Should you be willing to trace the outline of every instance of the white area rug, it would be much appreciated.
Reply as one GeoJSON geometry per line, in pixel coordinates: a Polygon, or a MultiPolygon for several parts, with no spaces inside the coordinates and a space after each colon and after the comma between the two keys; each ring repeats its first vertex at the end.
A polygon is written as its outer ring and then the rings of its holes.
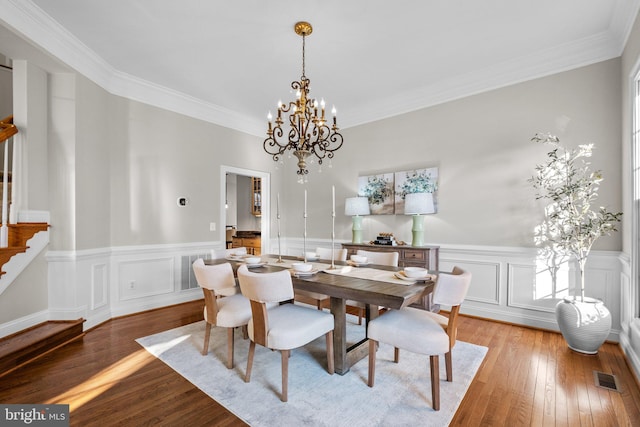
{"type": "MultiPolygon", "coordinates": [[[[280,402],[281,380],[280,353],[257,346],[250,384],[244,382],[249,341],[243,340],[240,331],[236,331],[235,365],[233,369],[226,369],[226,329],[212,328],[209,355],[201,355],[205,326],[203,321],[136,340],[144,348],[247,423],[253,426],[364,426],[393,425],[448,426],[487,352],[488,348],[458,341],[453,351],[453,383],[446,382],[444,357],[440,357],[441,379],[441,410],[436,412],[432,408],[428,357],[401,351],[400,364],[393,363],[393,347],[381,344],[377,356],[375,385],[372,389],[367,386],[368,362],[366,358],[355,364],[346,375],[329,375],[326,370],[326,353],[324,336],[301,349],[293,350],[289,363],[289,382],[288,403],[280,402]]],[[[348,327],[348,341],[355,342],[364,334],[364,328],[351,322],[348,327]]]]}

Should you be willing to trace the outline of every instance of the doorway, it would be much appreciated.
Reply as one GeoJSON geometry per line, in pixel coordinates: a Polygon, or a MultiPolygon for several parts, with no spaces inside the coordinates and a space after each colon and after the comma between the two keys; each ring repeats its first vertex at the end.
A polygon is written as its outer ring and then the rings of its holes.
{"type": "MultiPolygon", "coordinates": [[[[243,232],[250,234],[254,232],[259,232],[260,238],[260,253],[265,254],[270,253],[270,235],[269,231],[270,217],[270,173],[222,165],[220,173],[220,183],[221,207],[220,218],[223,225],[236,227],[236,233],[243,232]],[[260,182],[259,199],[260,212],[258,216],[255,210],[255,188],[256,182],[260,182]],[[235,201],[236,197],[240,199],[235,201]]],[[[226,241],[226,227],[221,227],[222,241],[226,241]]]]}

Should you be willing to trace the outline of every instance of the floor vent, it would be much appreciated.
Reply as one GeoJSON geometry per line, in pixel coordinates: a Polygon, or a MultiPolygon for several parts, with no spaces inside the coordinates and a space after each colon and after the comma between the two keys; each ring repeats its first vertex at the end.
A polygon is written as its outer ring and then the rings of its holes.
{"type": "Polygon", "coordinates": [[[614,375],[601,372],[597,371],[593,371],[594,375],[594,379],[597,386],[603,388],[613,391],[620,392],[618,384],[617,379],[614,375]]]}

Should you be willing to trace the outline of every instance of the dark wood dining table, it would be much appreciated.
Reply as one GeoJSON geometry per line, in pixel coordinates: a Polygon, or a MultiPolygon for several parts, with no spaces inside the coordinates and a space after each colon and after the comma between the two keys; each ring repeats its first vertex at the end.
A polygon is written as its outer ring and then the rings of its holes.
{"type": "MultiPolygon", "coordinates": [[[[422,296],[431,292],[434,285],[433,281],[418,282],[413,284],[400,284],[327,273],[321,271],[312,275],[301,277],[292,276],[293,288],[328,295],[330,299],[330,309],[334,317],[334,352],[335,372],[343,375],[347,373],[352,365],[368,355],[368,345],[366,335],[357,343],[350,345],[347,341],[347,333],[346,300],[360,301],[366,304],[366,322],[378,316],[379,308],[400,309],[421,300],[422,296]]],[[[275,255],[262,255],[263,261],[268,260],[267,264],[259,268],[253,268],[252,271],[265,273],[277,271],[287,268],[273,264],[279,259],[275,255]]],[[[205,264],[217,264],[230,262],[235,271],[242,261],[222,259],[205,260],[205,264]]],[[[372,268],[391,271],[401,271],[401,268],[370,264],[359,268],[372,268]]],[[[283,260],[289,263],[300,259],[293,257],[282,256],[283,260]]],[[[331,265],[331,261],[319,260],[314,262],[331,265]]],[[[333,262],[337,266],[344,266],[349,264],[343,262],[333,262]]]]}

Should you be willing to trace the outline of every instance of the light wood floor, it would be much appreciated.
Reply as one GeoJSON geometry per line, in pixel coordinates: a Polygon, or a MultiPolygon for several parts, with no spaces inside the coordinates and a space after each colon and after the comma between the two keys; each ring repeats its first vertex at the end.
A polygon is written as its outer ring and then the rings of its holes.
{"type": "MultiPolygon", "coordinates": [[[[73,343],[43,358],[0,379],[0,403],[70,403],[72,426],[150,425],[227,426],[245,425],[241,421],[139,346],[134,339],[197,321],[202,319],[202,301],[189,303],[112,320],[89,331],[82,341],[73,343]]],[[[597,356],[584,356],[569,350],[559,334],[465,317],[461,317],[458,339],[489,347],[488,354],[454,418],[451,425],[476,426],[640,426],[640,392],[619,347],[614,344],[605,344],[597,356]],[[617,375],[622,394],[594,386],[593,369],[617,375]]],[[[425,384],[425,394],[430,394],[429,384],[425,384]]]]}

